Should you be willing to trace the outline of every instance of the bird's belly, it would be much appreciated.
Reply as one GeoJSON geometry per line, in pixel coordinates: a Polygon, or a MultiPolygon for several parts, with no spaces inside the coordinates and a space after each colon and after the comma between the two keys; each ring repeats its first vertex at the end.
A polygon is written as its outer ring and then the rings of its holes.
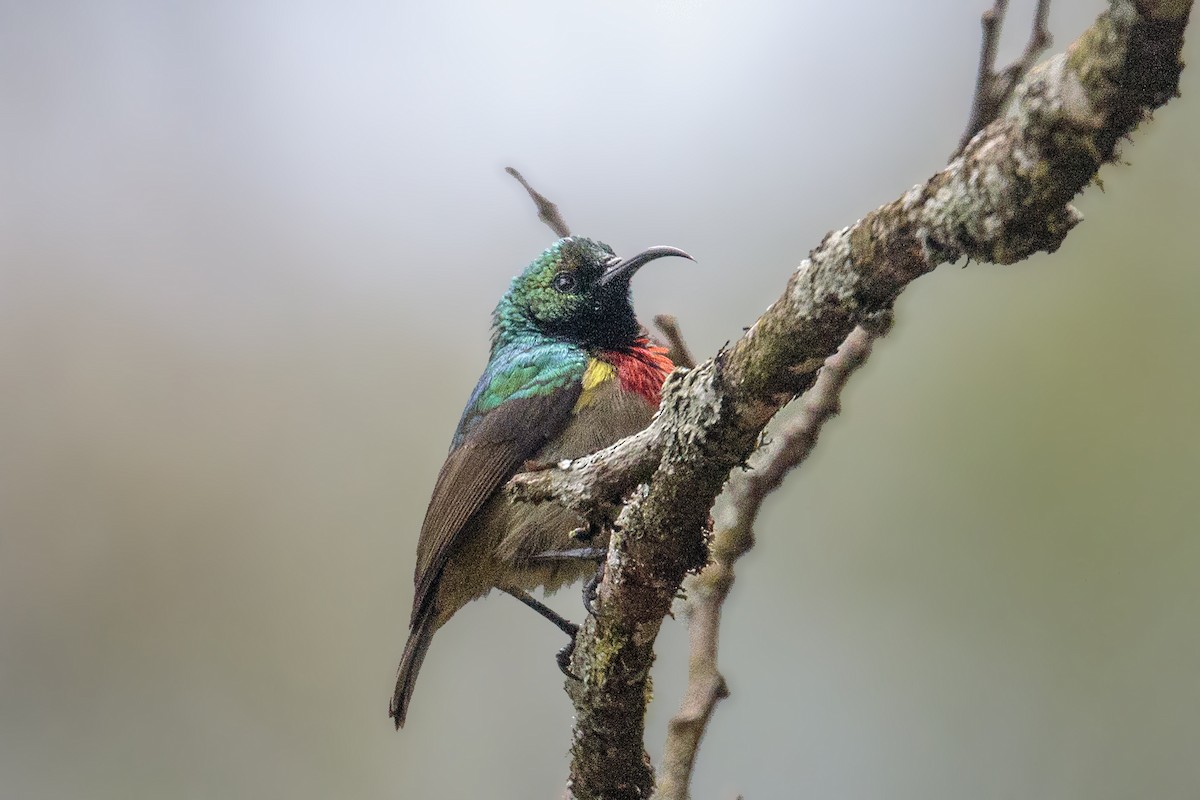
{"type": "Polygon", "coordinates": [[[548,443],[537,453],[536,461],[550,463],[565,459],[576,458],[592,453],[641,430],[648,424],[656,409],[642,396],[620,390],[618,380],[613,380],[592,392],[586,404],[576,410],[562,434],[548,443]]]}
{"type": "MultiPolygon", "coordinates": [[[[502,497],[491,501],[501,506],[497,513],[504,517],[503,534],[496,551],[497,560],[508,566],[509,577],[521,579],[520,588],[542,586],[551,591],[580,579],[594,571],[594,566],[589,562],[565,561],[538,564],[529,562],[529,556],[543,552],[578,548],[581,543],[570,535],[584,523],[580,516],[553,503],[532,504],[512,504],[502,497]]],[[[615,380],[597,391],[591,402],[577,411],[561,435],[541,449],[536,457],[537,462],[548,463],[590,454],[643,429],[653,416],[654,410],[642,396],[622,391],[615,380]]],[[[591,542],[596,547],[607,546],[607,537],[591,542]]]]}
{"type": "MultiPolygon", "coordinates": [[[[543,552],[567,550],[583,546],[570,535],[584,523],[580,516],[553,503],[531,504],[512,504],[502,488],[480,509],[464,530],[460,553],[448,560],[440,582],[439,594],[451,602],[439,603],[446,618],[464,604],[501,585],[530,591],[541,586],[549,593],[594,573],[595,565],[587,561],[532,562],[529,557],[543,552]]],[[[586,455],[643,429],[655,411],[643,397],[619,390],[616,380],[598,390],[589,404],[577,410],[561,435],[545,445],[533,459],[545,464],[586,455]]],[[[599,547],[607,547],[607,537],[604,533],[590,544],[599,547]]]]}

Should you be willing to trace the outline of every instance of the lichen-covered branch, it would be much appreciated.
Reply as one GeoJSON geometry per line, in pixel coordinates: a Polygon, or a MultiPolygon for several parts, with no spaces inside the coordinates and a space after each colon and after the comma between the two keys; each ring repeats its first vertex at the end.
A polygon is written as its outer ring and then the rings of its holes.
{"type": "Polygon", "coordinates": [[[515,479],[521,485],[536,477],[541,498],[586,497],[588,476],[604,472],[606,459],[620,453],[630,461],[624,479],[609,474],[603,497],[631,493],[616,522],[595,618],[587,619],[578,639],[571,669],[583,680],[567,684],[576,709],[569,789],[581,800],[649,797],[655,780],[643,743],[643,724],[655,638],[685,575],[705,566],[708,511],[732,469],[748,459],[763,428],[781,406],[812,385],[816,371],[857,325],[875,331],[899,294],[912,280],[960,257],[1006,264],[1058,246],[1080,217],[1068,203],[1114,155],[1115,145],[1150,111],[1177,94],[1182,40],[1191,0],[1116,0],[1070,49],[1033,69],[1017,88],[1012,110],[983,129],[944,170],[848,227],[829,234],[794,271],[783,294],[732,347],[667,383],[661,410],[632,455],[618,443],[604,456],[515,479]]]}
{"type": "Polygon", "coordinates": [[[711,560],[701,573],[685,582],[689,633],[688,683],[679,712],[670,720],[655,799],[660,800],[687,800],[697,750],[716,704],[729,693],[718,667],[719,629],[722,607],[735,579],[734,566],[737,560],[754,546],[754,525],[764,499],[811,453],[824,423],[840,412],[840,395],[850,375],[865,362],[878,335],[859,327],[853,330],[835,354],[827,359],[812,388],[804,396],[801,413],[784,427],[771,443],[754,454],[749,470],[735,474],[727,484],[724,520],[718,525],[710,546],[711,560]]]}
{"type": "Polygon", "coordinates": [[[604,449],[580,458],[558,462],[554,468],[521,473],[509,481],[508,490],[515,501],[536,503],[555,502],[587,516],[607,505],[618,504],[633,486],[650,479],[659,463],[666,436],[657,417],[647,428],[604,449]]]}

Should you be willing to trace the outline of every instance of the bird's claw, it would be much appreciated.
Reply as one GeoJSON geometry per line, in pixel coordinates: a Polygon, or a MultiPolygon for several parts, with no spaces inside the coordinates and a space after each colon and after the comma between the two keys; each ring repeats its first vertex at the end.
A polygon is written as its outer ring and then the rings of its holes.
{"type": "Polygon", "coordinates": [[[578,548],[566,550],[546,551],[531,555],[530,559],[536,561],[590,561],[601,562],[607,557],[607,550],[603,548],[592,548],[578,548]]]}
{"type": "Polygon", "coordinates": [[[570,663],[576,644],[576,637],[578,633],[578,626],[575,626],[575,631],[572,635],[571,633],[569,643],[559,650],[556,655],[556,662],[560,670],[567,678],[580,682],[582,679],[570,671],[570,663]]]}
{"type": "Polygon", "coordinates": [[[603,573],[603,564],[584,584],[582,592],[583,604],[586,612],[592,617],[596,617],[598,613],[597,601],[598,597],[598,589],[603,573]]]}
{"type": "Polygon", "coordinates": [[[591,542],[596,536],[598,532],[598,526],[590,522],[573,530],[570,535],[573,540],[585,543],[591,542]]]}

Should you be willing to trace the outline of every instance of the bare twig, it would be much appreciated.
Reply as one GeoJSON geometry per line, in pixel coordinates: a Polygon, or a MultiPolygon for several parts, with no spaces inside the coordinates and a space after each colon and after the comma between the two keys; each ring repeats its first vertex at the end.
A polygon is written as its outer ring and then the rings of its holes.
{"type": "Polygon", "coordinates": [[[753,528],[763,500],[811,453],[823,425],[840,411],[840,394],[851,374],[865,362],[882,328],[873,333],[859,326],[849,335],[835,354],[827,359],[812,388],[805,394],[801,413],[784,427],[771,444],[761,449],[752,459],[753,469],[736,474],[727,487],[726,519],[714,534],[711,546],[712,560],[700,574],[686,583],[689,625],[689,680],[681,708],[669,723],[656,799],[661,800],[686,800],[689,796],[690,779],[699,745],[717,702],[729,695],[726,683],[718,668],[718,646],[721,609],[735,579],[734,563],[756,543],[753,528]]]}
{"type": "Polygon", "coordinates": [[[570,229],[560,214],[557,205],[533,188],[519,171],[510,166],[506,168],[506,172],[515,178],[525,189],[536,205],[539,219],[545,223],[560,238],[570,237],[570,229]]]}
{"type": "Polygon", "coordinates": [[[968,123],[953,157],[958,155],[975,135],[999,116],[1011,98],[1018,83],[1034,64],[1037,57],[1052,44],[1052,37],[1047,28],[1050,0],[1038,0],[1031,36],[1020,58],[999,72],[995,71],[996,51],[1009,0],[995,0],[993,7],[984,12],[981,18],[983,32],[974,98],[968,123]]]}
{"type": "Polygon", "coordinates": [[[695,361],[683,337],[675,317],[668,314],[659,314],[654,317],[654,322],[665,338],[671,361],[677,366],[692,369],[695,365],[695,361]]]}

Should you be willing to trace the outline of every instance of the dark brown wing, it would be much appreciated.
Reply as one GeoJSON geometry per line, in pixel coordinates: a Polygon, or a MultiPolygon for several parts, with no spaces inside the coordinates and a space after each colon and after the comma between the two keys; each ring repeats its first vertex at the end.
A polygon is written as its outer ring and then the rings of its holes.
{"type": "Polygon", "coordinates": [[[581,383],[577,380],[543,395],[508,400],[478,418],[448,457],[439,474],[419,537],[415,575],[416,588],[411,624],[415,622],[430,602],[450,551],[468,521],[496,491],[550,440],[565,428],[581,391],[581,383]]]}

